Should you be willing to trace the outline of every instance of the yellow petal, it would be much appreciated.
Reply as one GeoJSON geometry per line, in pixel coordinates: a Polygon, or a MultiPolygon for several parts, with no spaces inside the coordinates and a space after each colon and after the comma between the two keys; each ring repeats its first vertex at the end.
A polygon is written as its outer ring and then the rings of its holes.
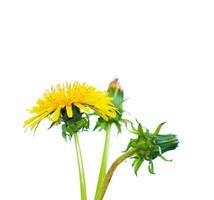
{"type": "Polygon", "coordinates": [[[66,107],[66,111],[69,118],[72,118],[73,114],[72,107],[72,105],[67,105],[66,107]]]}
{"type": "Polygon", "coordinates": [[[32,122],[29,126],[31,129],[32,130],[39,125],[40,122],[45,118],[46,118],[49,113],[47,112],[45,113],[39,117],[34,121],[33,120],[33,124],[32,122]]]}
{"type": "Polygon", "coordinates": [[[94,109],[95,112],[102,118],[106,121],[110,120],[109,119],[108,116],[103,113],[97,109],[94,109]]]}
{"type": "Polygon", "coordinates": [[[106,121],[110,120],[108,119],[110,118],[106,117],[108,116],[100,113],[97,114],[99,115],[106,121]]]}
{"type": "Polygon", "coordinates": [[[61,107],[58,107],[53,114],[53,116],[51,118],[52,121],[57,121],[58,120],[60,115],[61,107]]]}
{"type": "Polygon", "coordinates": [[[87,107],[79,103],[74,103],[75,105],[76,106],[80,109],[86,111],[86,112],[90,112],[90,108],[87,107]]]}
{"type": "Polygon", "coordinates": [[[43,112],[43,113],[36,115],[32,117],[25,121],[23,127],[25,127],[30,124],[37,119],[41,117],[39,116],[43,116],[46,112],[43,112]]]}

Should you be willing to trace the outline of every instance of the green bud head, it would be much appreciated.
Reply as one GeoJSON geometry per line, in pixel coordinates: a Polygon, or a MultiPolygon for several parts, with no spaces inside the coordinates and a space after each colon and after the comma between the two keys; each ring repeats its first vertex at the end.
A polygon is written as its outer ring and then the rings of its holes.
{"type": "Polygon", "coordinates": [[[163,123],[159,124],[159,125],[154,132],[150,132],[147,128],[145,131],[143,127],[138,121],[138,126],[136,129],[133,125],[132,128],[132,132],[137,135],[137,138],[133,139],[131,139],[128,145],[127,150],[131,148],[136,150],[136,152],[134,156],[134,160],[133,165],[135,173],[137,174],[137,172],[144,160],[149,161],[149,166],[148,168],[150,173],[154,174],[154,169],[153,162],[152,162],[155,158],[159,157],[165,161],[169,161],[162,154],[168,151],[169,151],[173,150],[177,148],[179,142],[176,135],[172,134],[168,134],[162,135],[159,134],[161,127],[166,123],[163,123]]]}

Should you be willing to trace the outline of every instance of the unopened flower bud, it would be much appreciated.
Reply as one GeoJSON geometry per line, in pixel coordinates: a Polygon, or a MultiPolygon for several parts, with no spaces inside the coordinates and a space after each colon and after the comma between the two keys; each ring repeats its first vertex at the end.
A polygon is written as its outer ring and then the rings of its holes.
{"type": "Polygon", "coordinates": [[[121,90],[121,88],[120,84],[118,80],[120,79],[116,78],[114,80],[110,82],[108,89],[108,90],[112,90],[110,89],[115,90],[121,90]]]}
{"type": "Polygon", "coordinates": [[[173,150],[177,148],[179,142],[176,135],[172,134],[168,134],[162,135],[159,134],[161,128],[165,123],[166,122],[159,124],[160,125],[156,128],[155,132],[151,132],[147,129],[143,128],[141,124],[138,121],[138,126],[136,129],[132,124],[132,132],[136,134],[138,137],[134,139],[131,139],[129,143],[126,151],[130,149],[131,148],[136,150],[135,156],[131,156],[134,158],[133,164],[135,175],[138,171],[143,161],[149,161],[149,165],[148,168],[150,173],[154,174],[154,171],[153,160],[158,157],[166,161],[170,161],[165,158],[162,154],[163,154],[168,151],[173,150]]]}
{"type": "Polygon", "coordinates": [[[108,89],[109,96],[113,98],[113,102],[115,106],[119,109],[122,109],[122,105],[124,101],[124,93],[122,89],[118,80],[118,78],[114,79],[114,80],[110,82],[108,89]]]}
{"type": "Polygon", "coordinates": [[[105,129],[105,130],[110,126],[108,125],[114,124],[116,127],[119,134],[122,130],[122,124],[123,124],[127,125],[128,121],[127,119],[123,119],[123,113],[125,112],[123,108],[124,98],[124,93],[119,83],[118,78],[117,78],[110,82],[110,83],[107,90],[108,96],[112,98],[112,102],[116,108],[117,110],[116,116],[115,118],[111,118],[109,121],[105,121],[101,118],[99,118],[94,129],[95,130],[99,128],[99,130],[105,129]]]}

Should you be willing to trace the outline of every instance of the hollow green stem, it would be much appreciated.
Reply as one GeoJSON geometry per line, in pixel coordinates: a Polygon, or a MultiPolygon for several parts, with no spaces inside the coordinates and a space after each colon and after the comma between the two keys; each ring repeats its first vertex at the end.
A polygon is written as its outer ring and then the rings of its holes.
{"type": "Polygon", "coordinates": [[[86,185],[85,178],[84,169],[82,156],[79,142],[78,135],[77,133],[72,134],[74,135],[74,139],[75,143],[76,152],[78,164],[79,176],[80,184],[81,196],[81,200],[87,200],[86,185]]]}
{"type": "Polygon", "coordinates": [[[103,152],[101,165],[98,179],[97,186],[96,190],[95,199],[96,200],[97,196],[99,192],[102,187],[103,181],[106,174],[107,163],[108,159],[109,148],[110,138],[111,124],[108,124],[107,128],[106,129],[106,134],[104,147],[103,152]]]}
{"type": "Polygon", "coordinates": [[[102,187],[98,193],[96,200],[102,200],[104,196],[110,182],[113,175],[113,174],[118,166],[125,160],[133,155],[138,149],[131,149],[129,150],[117,158],[113,163],[107,173],[103,181],[102,187]]]}

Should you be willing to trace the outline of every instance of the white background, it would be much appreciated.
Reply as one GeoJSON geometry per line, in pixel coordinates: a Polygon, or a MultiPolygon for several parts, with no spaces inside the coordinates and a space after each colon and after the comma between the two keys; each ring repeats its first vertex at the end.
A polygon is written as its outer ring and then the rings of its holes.
{"type": "MultiPolygon", "coordinates": [[[[0,5],[0,144],[0,200],[13,200],[17,199],[28,200],[63,200],[80,199],[76,160],[73,142],[67,143],[61,138],[60,127],[47,131],[48,123],[43,122],[34,138],[31,133],[25,133],[22,127],[23,123],[29,116],[26,109],[32,106],[36,100],[50,85],[60,82],[79,80],[84,81],[105,90],[110,80],[117,76],[129,99],[126,103],[125,107],[131,114],[132,119],[136,116],[146,127],[153,129],[159,122],[168,121],[162,132],[176,133],[180,140],[179,148],[175,151],[167,153],[166,157],[175,159],[170,163],[156,159],[155,164],[156,175],[149,175],[145,165],[139,172],[139,176],[135,177],[130,162],[125,163],[119,167],[114,176],[106,195],[106,200],[131,199],[169,200],[192,199],[203,199],[210,200],[214,199],[213,188],[214,169],[213,158],[214,131],[213,133],[214,103],[213,87],[214,83],[214,8],[213,1],[184,0],[176,1],[169,0],[147,1],[110,1],[55,1],[39,0],[35,1],[23,0],[16,1],[6,0],[1,0],[0,5]]],[[[85,163],[89,200],[93,198],[104,137],[104,133],[84,133],[80,137],[85,163]]],[[[114,160],[126,146],[127,138],[132,137],[126,131],[118,137],[114,131],[111,142],[110,161],[114,160]]]]}

